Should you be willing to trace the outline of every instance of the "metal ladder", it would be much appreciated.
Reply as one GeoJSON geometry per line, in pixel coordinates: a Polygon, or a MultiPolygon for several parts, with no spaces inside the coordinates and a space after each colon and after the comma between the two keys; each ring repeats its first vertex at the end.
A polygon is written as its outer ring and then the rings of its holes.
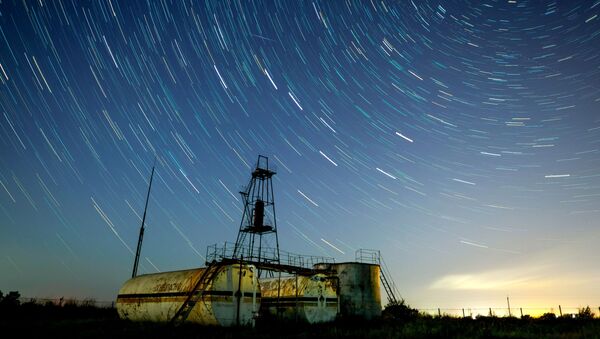
{"type": "Polygon", "coordinates": [[[380,279],[384,289],[386,293],[389,304],[395,305],[400,304],[402,298],[398,299],[396,295],[400,296],[399,292],[395,285],[394,281],[391,279],[391,275],[389,269],[385,263],[383,259],[379,250],[360,249],[356,251],[355,256],[357,262],[363,262],[375,264],[379,265],[380,269],[380,279]]]}
{"type": "Polygon", "coordinates": [[[389,274],[389,270],[380,254],[379,257],[380,271],[381,273],[380,278],[387,295],[389,304],[394,305],[400,304],[395,294],[399,294],[394,282],[391,278],[388,279],[389,274]]]}
{"type": "Polygon", "coordinates": [[[199,299],[203,299],[204,293],[211,283],[215,275],[218,273],[221,266],[218,262],[214,261],[208,265],[192,289],[186,299],[182,305],[175,314],[171,320],[171,323],[178,324],[184,322],[187,318],[199,299]]]}

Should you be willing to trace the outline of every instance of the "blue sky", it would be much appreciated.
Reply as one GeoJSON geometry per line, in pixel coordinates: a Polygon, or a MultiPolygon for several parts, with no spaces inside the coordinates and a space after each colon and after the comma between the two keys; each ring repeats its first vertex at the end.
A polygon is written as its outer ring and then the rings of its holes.
{"type": "Polygon", "coordinates": [[[280,246],[287,251],[353,260],[356,248],[380,248],[406,301],[417,307],[467,307],[503,305],[508,294],[516,305],[600,305],[598,259],[600,184],[600,119],[597,112],[600,99],[599,1],[538,2],[530,1],[272,2],[112,1],[100,2],[56,1],[34,2],[4,1],[0,10],[0,291],[17,290],[28,297],[72,296],[111,300],[130,274],[150,168],[156,155],[156,173],[148,213],[140,273],[202,266],[207,245],[235,240],[241,217],[240,188],[246,184],[258,154],[266,155],[277,168],[274,184],[280,246]]]}

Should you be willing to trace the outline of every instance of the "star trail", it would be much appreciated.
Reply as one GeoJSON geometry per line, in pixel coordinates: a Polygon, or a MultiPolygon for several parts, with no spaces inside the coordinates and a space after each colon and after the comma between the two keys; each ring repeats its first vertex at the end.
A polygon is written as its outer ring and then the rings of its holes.
{"type": "Polygon", "coordinates": [[[260,153],[268,157],[278,170],[274,182],[280,243],[283,250],[353,260],[357,248],[380,248],[406,301],[417,307],[456,307],[503,304],[508,293],[514,302],[542,305],[561,303],[600,304],[597,244],[600,240],[600,1],[414,1],[116,1],[2,1],[0,8],[0,291],[19,290],[25,296],[71,296],[113,300],[121,283],[129,276],[151,168],[156,157],[156,172],[149,203],[140,274],[203,266],[206,245],[235,240],[242,214],[241,192],[260,153]]]}

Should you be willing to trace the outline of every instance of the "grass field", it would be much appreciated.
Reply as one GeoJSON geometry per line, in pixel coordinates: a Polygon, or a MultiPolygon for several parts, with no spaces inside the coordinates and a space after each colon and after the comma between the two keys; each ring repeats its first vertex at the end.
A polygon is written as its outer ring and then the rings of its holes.
{"type": "Polygon", "coordinates": [[[356,320],[340,320],[332,323],[316,325],[274,322],[259,322],[255,328],[223,328],[188,325],[177,326],[155,323],[137,323],[119,319],[115,308],[99,308],[91,305],[79,305],[67,303],[60,306],[49,303],[45,304],[31,303],[0,303],[0,337],[7,338],[30,337],[91,338],[276,338],[284,337],[301,338],[327,337],[332,338],[537,338],[600,338],[600,318],[582,317],[578,319],[546,317],[542,319],[529,318],[525,319],[488,317],[470,318],[436,317],[419,315],[413,312],[385,313],[383,319],[367,322],[356,320]]]}

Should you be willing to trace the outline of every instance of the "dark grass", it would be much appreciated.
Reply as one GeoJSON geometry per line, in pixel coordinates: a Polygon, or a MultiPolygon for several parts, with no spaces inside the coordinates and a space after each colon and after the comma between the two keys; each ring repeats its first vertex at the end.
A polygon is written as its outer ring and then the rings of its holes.
{"type": "Polygon", "coordinates": [[[133,322],[119,319],[115,308],[100,308],[89,305],[64,304],[59,306],[52,304],[24,303],[0,306],[0,337],[5,338],[36,337],[79,338],[271,338],[287,337],[292,338],[470,338],[600,338],[600,319],[569,319],[565,318],[535,319],[480,317],[476,319],[445,317],[432,317],[413,314],[400,317],[387,316],[373,321],[363,321],[355,319],[346,319],[327,324],[311,325],[277,321],[268,321],[258,322],[255,328],[225,328],[190,325],[174,326],[166,324],[133,322]]]}

